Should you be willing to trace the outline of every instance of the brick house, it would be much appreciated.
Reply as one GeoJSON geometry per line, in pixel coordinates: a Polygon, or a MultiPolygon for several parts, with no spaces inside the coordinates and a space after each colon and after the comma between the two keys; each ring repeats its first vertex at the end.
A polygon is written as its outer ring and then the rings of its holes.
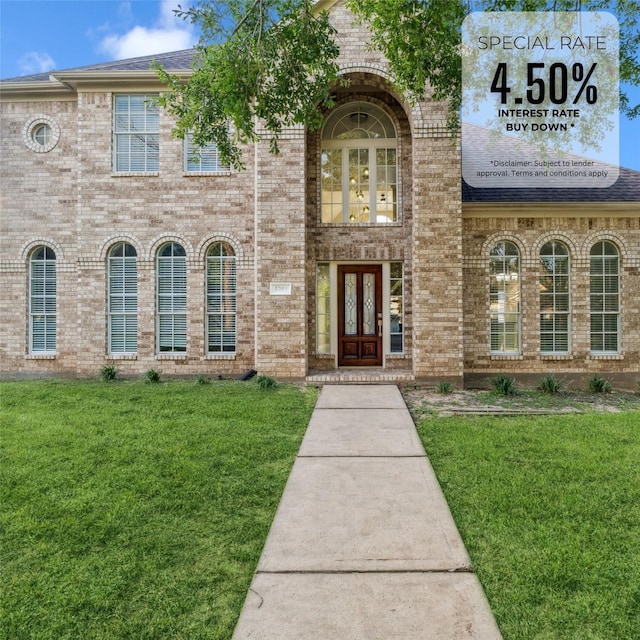
{"type": "Polygon", "coordinates": [[[195,151],[189,143],[171,137],[172,119],[148,100],[164,89],[149,66],[153,58],[175,73],[190,73],[192,50],[5,80],[0,84],[2,177],[0,278],[4,301],[0,310],[1,372],[3,376],[93,376],[106,364],[115,363],[121,374],[138,375],[152,367],[167,375],[239,376],[250,368],[281,379],[412,380],[480,385],[498,371],[536,380],[548,371],[580,380],[599,371],[619,384],[634,385],[640,373],[640,173],[622,169],[615,185],[607,189],[473,189],[461,180],[460,141],[446,130],[446,106],[427,99],[412,106],[393,89],[386,60],[366,47],[366,35],[340,2],[320,2],[329,8],[341,48],[340,66],[350,85],[336,89],[337,103],[319,132],[296,127],[284,131],[278,157],[270,154],[268,139],[244,148],[246,170],[238,172],[220,164],[214,146],[195,151]]]}

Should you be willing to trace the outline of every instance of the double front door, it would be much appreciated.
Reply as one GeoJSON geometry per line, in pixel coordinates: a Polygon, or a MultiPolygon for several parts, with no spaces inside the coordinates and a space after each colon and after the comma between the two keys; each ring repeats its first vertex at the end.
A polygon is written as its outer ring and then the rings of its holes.
{"type": "Polygon", "coordinates": [[[338,270],[338,331],[338,366],[382,366],[382,265],[339,265],[338,270]]]}

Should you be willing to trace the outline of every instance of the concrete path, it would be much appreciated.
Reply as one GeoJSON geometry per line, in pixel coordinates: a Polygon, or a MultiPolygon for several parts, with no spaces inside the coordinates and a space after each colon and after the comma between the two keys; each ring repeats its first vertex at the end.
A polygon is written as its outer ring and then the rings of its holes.
{"type": "Polygon", "coordinates": [[[502,639],[444,498],[398,388],[391,385],[323,386],[289,479],[234,634],[233,640],[452,640],[465,639],[498,640],[502,639]]]}

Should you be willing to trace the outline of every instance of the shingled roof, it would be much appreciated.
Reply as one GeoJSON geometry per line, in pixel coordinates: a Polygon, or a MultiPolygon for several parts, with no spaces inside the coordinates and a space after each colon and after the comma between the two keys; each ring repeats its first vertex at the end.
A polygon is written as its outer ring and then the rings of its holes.
{"type": "Polygon", "coordinates": [[[138,57],[83,66],[18,77],[5,79],[1,81],[15,83],[48,82],[52,75],[74,72],[101,72],[149,71],[154,61],[160,64],[169,71],[177,71],[190,70],[197,50],[194,48],[183,50],[138,57]]]}
{"type": "MultiPolygon", "coordinates": [[[[496,187],[480,188],[471,186],[463,178],[462,185],[463,202],[468,203],[557,202],[569,203],[574,202],[640,202],[640,172],[620,167],[618,180],[611,186],[606,188],[508,188],[496,187]]],[[[469,153],[467,159],[472,161],[475,150],[481,148],[491,148],[504,156],[525,159],[535,157],[540,150],[533,145],[504,134],[496,136],[490,129],[464,122],[462,126],[463,135],[468,137],[470,144],[463,144],[463,153],[469,153]]],[[[583,160],[588,158],[570,155],[567,157],[583,160]]]]}

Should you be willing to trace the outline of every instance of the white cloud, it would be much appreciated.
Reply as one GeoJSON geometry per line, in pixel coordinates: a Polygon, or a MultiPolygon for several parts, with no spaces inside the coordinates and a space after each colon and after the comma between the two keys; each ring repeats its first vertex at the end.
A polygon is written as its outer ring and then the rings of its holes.
{"type": "Polygon", "coordinates": [[[111,35],[104,38],[101,43],[101,50],[116,60],[136,57],[186,49],[194,45],[196,40],[190,31],[177,29],[156,29],[137,26],[123,35],[111,35]]]}
{"type": "Polygon", "coordinates": [[[22,74],[27,75],[49,71],[53,70],[55,67],[55,63],[52,57],[48,53],[44,52],[30,51],[21,56],[17,63],[22,74]]]}
{"type": "MultiPolygon", "coordinates": [[[[175,0],[161,0],[159,16],[154,26],[148,27],[137,25],[123,34],[109,34],[100,41],[100,50],[115,60],[156,54],[190,48],[196,44],[197,40],[192,25],[177,18],[173,12],[176,7],[175,0]]],[[[123,9],[129,3],[123,3],[123,9]]],[[[189,3],[183,3],[183,8],[189,3]]]]}

